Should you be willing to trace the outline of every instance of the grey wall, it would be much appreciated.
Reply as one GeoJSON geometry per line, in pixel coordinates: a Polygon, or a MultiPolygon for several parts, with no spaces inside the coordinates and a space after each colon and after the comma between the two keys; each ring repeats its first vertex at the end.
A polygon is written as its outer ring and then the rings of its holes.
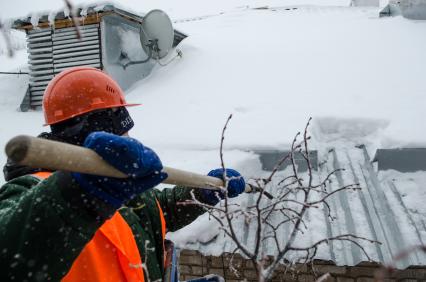
{"type": "Polygon", "coordinates": [[[377,6],[377,8],[380,4],[380,0],[352,0],[351,3],[352,6],[377,6]]]}
{"type": "Polygon", "coordinates": [[[422,20],[426,20],[426,0],[401,0],[399,5],[403,16],[410,19],[422,20]]]}

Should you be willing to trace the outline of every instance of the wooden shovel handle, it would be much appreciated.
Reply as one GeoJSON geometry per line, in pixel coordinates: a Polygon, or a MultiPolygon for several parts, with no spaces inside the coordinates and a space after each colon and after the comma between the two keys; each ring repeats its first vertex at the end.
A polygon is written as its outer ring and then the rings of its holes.
{"type": "MultiPolygon", "coordinates": [[[[8,157],[16,163],[32,167],[83,173],[88,174],[126,179],[127,175],[110,165],[92,150],[87,148],[60,142],[24,135],[20,135],[11,139],[7,144],[5,150],[8,157]]],[[[218,178],[203,175],[164,166],[163,171],[167,173],[169,177],[162,183],[179,185],[196,188],[212,189],[215,190],[219,187],[223,187],[223,181],[218,178]]],[[[251,187],[247,184],[244,192],[251,192],[251,187]]]]}

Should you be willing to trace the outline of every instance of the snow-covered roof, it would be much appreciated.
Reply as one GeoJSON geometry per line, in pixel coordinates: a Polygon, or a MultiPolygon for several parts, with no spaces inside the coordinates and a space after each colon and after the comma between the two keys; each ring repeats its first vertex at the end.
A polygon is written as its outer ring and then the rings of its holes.
{"type": "MultiPolygon", "coordinates": [[[[113,4],[100,4],[78,7],[75,8],[74,15],[79,18],[83,18],[83,23],[86,22],[86,24],[90,21],[95,21],[99,22],[104,15],[113,13],[118,14],[127,18],[138,22],[142,22],[143,16],[117,7],[113,4]]],[[[41,27],[47,27],[59,21],[64,21],[64,20],[72,22],[70,16],[70,12],[67,10],[60,11],[52,11],[34,15],[18,19],[14,21],[12,27],[16,29],[32,29],[36,26],[41,27]]]]}
{"type": "MultiPolygon", "coordinates": [[[[383,244],[373,244],[363,241],[358,241],[373,261],[393,265],[393,257],[415,246],[423,245],[426,240],[426,208],[423,203],[426,198],[426,170],[412,173],[403,173],[391,170],[377,172],[371,161],[369,154],[364,146],[355,147],[339,148],[332,147],[328,153],[321,156],[319,170],[314,173],[314,180],[324,179],[332,170],[344,168],[346,172],[338,173],[327,188],[329,193],[350,184],[359,183],[362,189],[355,191],[337,193],[328,201],[334,220],[327,218],[328,208],[324,205],[317,209],[313,209],[304,217],[307,228],[302,228],[303,234],[299,233],[295,240],[297,247],[306,247],[319,240],[345,234],[351,234],[378,241],[383,244]]],[[[220,229],[219,224],[207,215],[203,215],[200,219],[191,225],[168,236],[181,248],[198,250],[207,254],[219,255],[225,252],[232,253],[236,246],[220,229]]],[[[337,241],[331,241],[319,249],[316,259],[330,260],[339,265],[353,266],[368,260],[361,250],[353,243],[337,241]]],[[[241,216],[234,220],[234,227],[242,244],[254,249],[257,226],[256,220],[248,221],[241,216]]],[[[410,266],[426,265],[426,256],[424,252],[417,251],[396,262],[396,268],[403,269],[410,266]]],[[[293,227],[292,223],[285,223],[277,230],[282,248],[287,241],[293,227]]],[[[254,194],[243,195],[238,202],[243,208],[254,205],[258,197],[254,194]]],[[[275,243],[272,239],[261,245],[265,254],[274,255],[277,251],[275,243]]],[[[291,261],[307,254],[294,252],[285,258],[291,261]]],[[[270,223],[276,226],[284,219],[277,215],[270,223]]],[[[290,168],[282,172],[282,178],[292,174],[290,168]]],[[[278,195],[278,188],[274,187],[267,191],[274,195],[278,195]]],[[[265,237],[271,231],[266,225],[263,230],[265,237]]],[[[265,201],[264,206],[269,205],[271,201],[265,201]]],[[[306,172],[301,178],[308,179],[306,172]]]]}

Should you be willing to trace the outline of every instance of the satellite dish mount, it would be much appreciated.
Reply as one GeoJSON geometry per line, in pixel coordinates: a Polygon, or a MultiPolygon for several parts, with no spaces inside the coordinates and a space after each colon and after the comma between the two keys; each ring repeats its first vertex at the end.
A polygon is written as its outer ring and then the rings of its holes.
{"type": "Polygon", "coordinates": [[[139,64],[145,63],[152,59],[156,60],[161,65],[159,60],[167,56],[173,47],[174,35],[174,31],[172,23],[169,17],[164,11],[156,9],[149,12],[143,19],[140,28],[140,41],[143,49],[147,55],[147,59],[140,61],[131,61],[123,65],[125,69],[128,65],[139,64]]]}

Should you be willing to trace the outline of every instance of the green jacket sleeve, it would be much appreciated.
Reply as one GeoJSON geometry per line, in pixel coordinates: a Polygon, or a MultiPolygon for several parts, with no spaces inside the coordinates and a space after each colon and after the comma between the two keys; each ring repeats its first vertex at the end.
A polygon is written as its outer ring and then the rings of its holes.
{"type": "Polygon", "coordinates": [[[78,186],[67,173],[57,172],[42,182],[31,176],[25,176],[14,179],[0,188],[0,268],[4,270],[0,274],[0,281],[29,281],[33,280],[42,281],[59,281],[69,270],[73,262],[88,241],[90,241],[96,231],[115,211],[83,193],[78,186]]]}
{"type": "Polygon", "coordinates": [[[167,188],[162,190],[158,190],[154,189],[155,195],[158,200],[163,211],[166,222],[167,230],[170,231],[175,231],[189,224],[194,221],[198,217],[206,211],[202,207],[195,205],[182,205],[183,202],[193,199],[192,194],[194,195],[197,200],[203,201],[203,199],[199,189],[195,189],[177,186],[173,188],[167,188]]]}

